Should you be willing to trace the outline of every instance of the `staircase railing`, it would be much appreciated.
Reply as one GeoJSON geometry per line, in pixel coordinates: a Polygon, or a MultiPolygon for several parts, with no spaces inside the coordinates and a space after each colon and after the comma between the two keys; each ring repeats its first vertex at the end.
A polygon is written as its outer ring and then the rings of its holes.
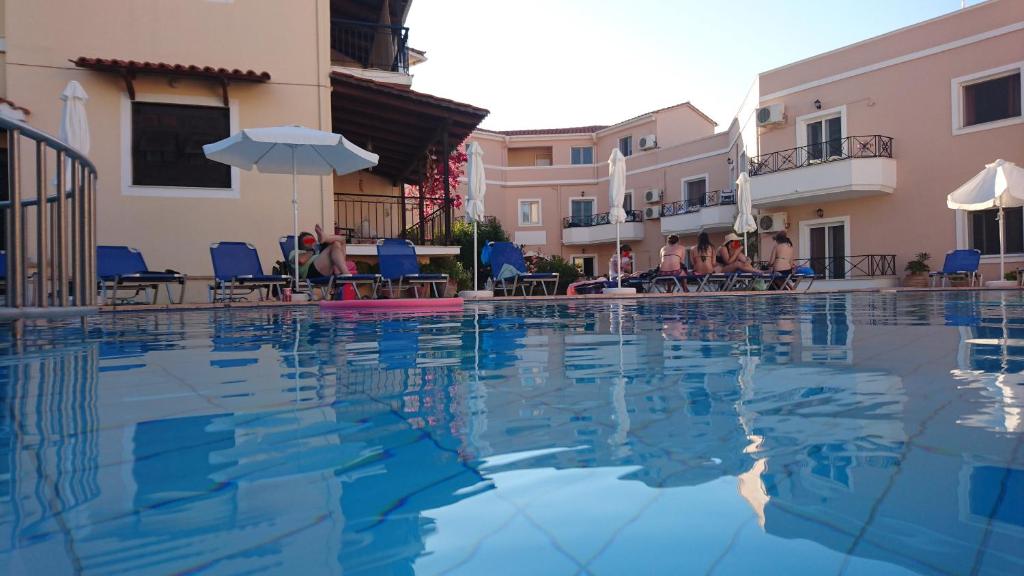
{"type": "Polygon", "coordinates": [[[96,237],[95,233],[97,172],[94,164],[84,155],[54,137],[20,122],[0,117],[0,135],[4,143],[6,177],[0,185],[0,209],[4,226],[3,307],[10,309],[26,308],[28,304],[37,307],[91,307],[96,305],[96,237]],[[30,256],[35,256],[34,273],[30,274],[30,256]]]}

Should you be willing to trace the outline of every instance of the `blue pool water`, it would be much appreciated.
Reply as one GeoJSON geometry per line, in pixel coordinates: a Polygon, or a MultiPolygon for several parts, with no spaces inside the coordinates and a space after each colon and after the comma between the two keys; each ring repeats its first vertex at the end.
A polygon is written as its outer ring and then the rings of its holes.
{"type": "Polygon", "coordinates": [[[20,355],[5,341],[0,360],[0,574],[866,574],[1023,574],[1024,562],[1024,301],[1018,293],[956,293],[948,294],[875,294],[556,303],[492,303],[441,316],[327,314],[308,308],[103,315],[83,333],[79,323],[32,331],[20,355]]]}

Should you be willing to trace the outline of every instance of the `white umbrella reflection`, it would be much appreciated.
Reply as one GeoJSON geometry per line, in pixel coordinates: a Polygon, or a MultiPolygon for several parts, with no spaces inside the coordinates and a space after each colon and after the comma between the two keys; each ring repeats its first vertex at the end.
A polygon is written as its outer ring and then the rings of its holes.
{"type": "Polygon", "coordinates": [[[613,313],[609,317],[612,324],[617,323],[619,370],[612,389],[611,400],[614,412],[615,430],[608,442],[613,446],[613,456],[619,458],[629,455],[628,437],[630,426],[630,419],[625,395],[626,391],[626,384],[624,370],[623,303],[613,303],[612,308],[613,313]]]}

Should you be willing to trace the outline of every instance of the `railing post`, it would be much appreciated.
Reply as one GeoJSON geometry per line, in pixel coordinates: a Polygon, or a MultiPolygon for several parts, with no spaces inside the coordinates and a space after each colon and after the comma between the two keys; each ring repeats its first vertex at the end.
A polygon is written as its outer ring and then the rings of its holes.
{"type": "Polygon", "coordinates": [[[444,189],[444,213],[444,241],[445,245],[451,245],[452,201],[450,186],[450,155],[447,125],[442,135],[443,162],[444,161],[443,171],[444,189]]]}
{"type": "Polygon", "coordinates": [[[86,180],[87,190],[86,189],[88,211],[87,218],[87,229],[86,268],[87,272],[86,281],[87,292],[86,297],[87,305],[92,306],[96,305],[97,296],[96,283],[96,228],[97,178],[95,172],[88,168],[83,168],[83,176],[86,180]]]}
{"type": "Polygon", "coordinates": [[[68,260],[71,264],[71,277],[72,287],[71,294],[74,305],[78,306],[82,304],[80,291],[82,287],[82,273],[79,267],[79,231],[82,227],[82,217],[79,213],[82,208],[82,204],[79,200],[78,189],[78,160],[72,159],[68,166],[68,174],[71,178],[70,186],[71,194],[71,211],[70,215],[71,222],[68,240],[69,247],[68,254],[68,260]]]}
{"type": "Polygon", "coordinates": [[[68,292],[69,280],[69,272],[67,260],[68,256],[68,224],[67,211],[68,207],[66,195],[67,186],[66,181],[67,175],[65,169],[65,151],[59,150],[56,155],[56,185],[57,195],[54,225],[56,231],[54,251],[55,269],[55,275],[58,287],[54,294],[59,306],[68,306],[69,302],[68,292]]]}
{"type": "Polygon", "coordinates": [[[419,218],[418,224],[419,232],[419,240],[418,244],[423,245],[425,244],[425,207],[424,188],[422,183],[418,185],[419,199],[419,206],[418,204],[419,218]]]}
{"type": "Polygon", "coordinates": [[[10,128],[7,132],[8,164],[8,184],[10,207],[8,213],[7,247],[7,283],[6,306],[11,307],[24,307],[23,281],[24,269],[24,248],[21,243],[23,226],[21,205],[20,158],[19,150],[20,130],[10,128]]]}
{"type": "Polygon", "coordinates": [[[401,233],[403,237],[407,228],[407,216],[406,212],[407,210],[405,194],[405,186],[400,184],[401,224],[401,233]]]}
{"type": "Polygon", "coordinates": [[[35,291],[35,305],[39,307],[46,307],[48,303],[48,285],[47,270],[48,262],[47,237],[48,233],[47,224],[48,208],[46,184],[46,148],[43,141],[36,141],[36,196],[37,200],[36,213],[36,257],[37,261],[35,291]]]}

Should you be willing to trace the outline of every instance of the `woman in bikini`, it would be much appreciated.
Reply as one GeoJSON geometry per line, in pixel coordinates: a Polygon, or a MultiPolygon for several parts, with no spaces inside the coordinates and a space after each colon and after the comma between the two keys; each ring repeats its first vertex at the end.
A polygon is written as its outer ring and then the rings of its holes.
{"type": "Polygon", "coordinates": [[[713,259],[715,252],[715,248],[706,232],[702,232],[699,236],[697,245],[691,249],[691,260],[694,273],[700,275],[715,273],[715,262],[713,259]]]}
{"type": "Polygon", "coordinates": [[[660,257],[659,272],[663,275],[681,275],[685,273],[684,259],[685,257],[685,249],[679,245],[679,236],[672,234],[667,239],[667,244],[660,249],[660,257]]]}
{"type": "Polygon", "coordinates": [[[771,270],[777,277],[773,284],[774,287],[781,288],[784,283],[784,277],[788,277],[794,268],[793,261],[793,246],[791,241],[785,231],[779,231],[773,238],[775,245],[772,250],[769,260],[771,263],[771,270]]]}

